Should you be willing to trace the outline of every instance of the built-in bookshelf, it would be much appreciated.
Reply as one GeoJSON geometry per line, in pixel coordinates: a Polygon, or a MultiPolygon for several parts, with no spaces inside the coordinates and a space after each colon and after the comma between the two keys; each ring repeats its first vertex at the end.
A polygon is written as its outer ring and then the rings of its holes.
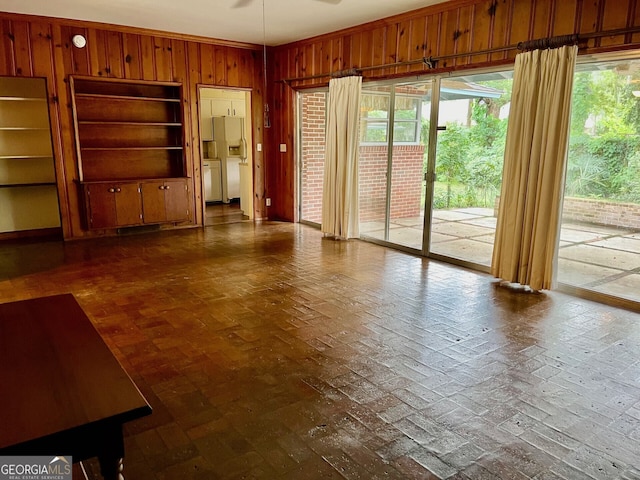
{"type": "Polygon", "coordinates": [[[102,229],[151,223],[178,222],[189,220],[183,124],[181,85],[177,83],[72,77],[71,81],[79,179],[85,203],[87,227],[91,229],[102,229]],[[153,196],[148,187],[152,183],[158,191],[153,196]],[[179,215],[174,208],[176,204],[181,205],[179,215]]]}
{"type": "Polygon", "coordinates": [[[41,78],[9,77],[0,77],[0,235],[12,232],[54,233],[60,231],[60,214],[47,99],[46,80],[41,78]]]}

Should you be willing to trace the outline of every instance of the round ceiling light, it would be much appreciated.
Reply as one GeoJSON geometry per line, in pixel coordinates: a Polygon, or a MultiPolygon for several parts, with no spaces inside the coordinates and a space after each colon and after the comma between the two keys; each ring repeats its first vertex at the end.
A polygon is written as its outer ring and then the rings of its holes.
{"type": "Polygon", "coordinates": [[[86,45],[86,40],[84,36],[82,35],[77,34],[72,37],[72,42],[75,47],[80,48],[84,48],[86,45]]]}

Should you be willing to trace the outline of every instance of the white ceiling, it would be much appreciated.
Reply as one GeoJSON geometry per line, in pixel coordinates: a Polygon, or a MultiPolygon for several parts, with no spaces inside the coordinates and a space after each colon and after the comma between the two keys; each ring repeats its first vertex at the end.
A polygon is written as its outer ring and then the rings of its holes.
{"type": "Polygon", "coordinates": [[[266,36],[266,45],[278,45],[334,31],[446,1],[438,0],[264,0],[265,31],[263,36],[263,0],[0,0],[0,11],[49,16],[130,26],[258,44],[262,44],[266,36]]]}

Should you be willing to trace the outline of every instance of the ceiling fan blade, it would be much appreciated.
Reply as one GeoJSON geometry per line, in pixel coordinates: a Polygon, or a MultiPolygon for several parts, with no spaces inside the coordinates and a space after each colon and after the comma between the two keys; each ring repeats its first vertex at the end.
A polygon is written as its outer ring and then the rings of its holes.
{"type": "Polygon", "coordinates": [[[235,4],[231,7],[234,8],[241,8],[249,5],[254,0],[237,0],[235,4]]]}

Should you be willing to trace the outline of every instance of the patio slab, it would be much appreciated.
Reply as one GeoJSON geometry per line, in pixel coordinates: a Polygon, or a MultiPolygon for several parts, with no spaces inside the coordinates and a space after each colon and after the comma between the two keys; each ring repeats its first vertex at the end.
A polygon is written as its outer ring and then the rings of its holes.
{"type": "Polygon", "coordinates": [[[449,235],[436,232],[432,232],[430,238],[430,242],[432,246],[435,244],[444,242],[448,242],[456,240],[459,237],[457,237],[453,235],[449,235]]]}
{"type": "Polygon", "coordinates": [[[453,241],[440,243],[433,245],[431,251],[436,254],[443,255],[462,260],[476,263],[487,266],[491,263],[493,248],[491,244],[480,242],[470,239],[461,239],[453,241]]]}
{"type": "Polygon", "coordinates": [[[604,293],[620,297],[638,301],[638,293],[640,290],[640,274],[633,273],[616,279],[596,287],[592,287],[593,290],[604,293]]]}
{"type": "Polygon", "coordinates": [[[459,210],[434,210],[432,214],[432,218],[437,219],[449,221],[454,221],[452,222],[463,220],[469,220],[469,219],[481,217],[481,215],[464,213],[459,210]]]}
{"type": "Polygon", "coordinates": [[[394,230],[390,230],[389,235],[389,240],[390,242],[409,247],[418,249],[422,249],[423,232],[422,229],[404,228],[402,229],[394,230]]]}
{"type": "Polygon", "coordinates": [[[560,258],[558,261],[558,269],[557,280],[560,282],[580,287],[584,286],[597,281],[605,281],[609,277],[614,277],[624,272],[624,270],[613,269],[595,265],[588,264],[578,261],[560,258]]]}
{"type": "Polygon", "coordinates": [[[433,225],[432,230],[434,232],[447,234],[465,238],[489,234],[493,232],[493,229],[487,227],[483,227],[471,225],[464,223],[455,222],[451,223],[446,223],[433,225]]]}
{"type": "Polygon", "coordinates": [[[459,222],[462,223],[486,227],[495,230],[497,222],[497,218],[493,217],[482,217],[470,220],[466,220],[459,222]]]}
{"type": "Polygon", "coordinates": [[[375,221],[371,221],[369,222],[364,222],[360,224],[360,232],[363,233],[367,233],[377,231],[383,231],[385,226],[384,222],[375,221]]]}
{"type": "Polygon", "coordinates": [[[424,224],[424,217],[407,217],[405,218],[395,218],[391,219],[391,225],[397,224],[397,225],[422,229],[424,224]]]}
{"type": "Polygon", "coordinates": [[[637,239],[629,237],[613,237],[604,240],[592,243],[592,245],[601,246],[601,247],[619,250],[623,250],[629,252],[640,253],[640,239],[637,239]]]}
{"type": "Polygon", "coordinates": [[[493,217],[494,213],[494,209],[485,207],[470,207],[466,208],[460,208],[456,210],[464,213],[471,214],[481,216],[488,216],[493,217]]]}
{"type": "Polygon", "coordinates": [[[561,240],[566,241],[572,243],[579,243],[590,242],[599,240],[603,239],[603,235],[596,232],[587,231],[581,230],[575,230],[571,228],[566,228],[563,226],[561,230],[560,235],[561,240]]]}
{"type": "Polygon", "coordinates": [[[479,241],[485,243],[491,244],[493,247],[493,245],[495,241],[495,231],[490,234],[478,236],[474,236],[473,239],[475,241],[479,241]]]}
{"type": "MultiPolygon", "coordinates": [[[[640,269],[640,233],[639,229],[565,222],[561,226],[558,274],[558,282],[638,301],[640,289],[640,273],[635,269],[640,269]]],[[[483,265],[490,265],[493,249],[497,219],[493,215],[493,210],[486,208],[468,208],[451,210],[437,210],[433,212],[430,250],[436,254],[483,265]]],[[[423,216],[410,218],[394,219],[389,232],[389,242],[421,250],[423,216]]],[[[361,233],[374,238],[384,239],[384,222],[367,222],[361,226],[361,233]]]]}
{"type": "Polygon", "coordinates": [[[633,270],[640,267],[640,255],[635,253],[609,249],[601,247],[589,245],[574,245],[559,250],[559,258],[563,258],[624,270],[633,270]]]}
{"type": "Polygon", "coordinates": [[[566,228],[574,230],[578,230],[591,232],[598,233],[605,236],[616,235],[625,235],[629,233],[633,233],[635,230],[620,227],[612,226],[589,224],[578,223],[568,222],[562,222],[561,228],[566,228]]]}

